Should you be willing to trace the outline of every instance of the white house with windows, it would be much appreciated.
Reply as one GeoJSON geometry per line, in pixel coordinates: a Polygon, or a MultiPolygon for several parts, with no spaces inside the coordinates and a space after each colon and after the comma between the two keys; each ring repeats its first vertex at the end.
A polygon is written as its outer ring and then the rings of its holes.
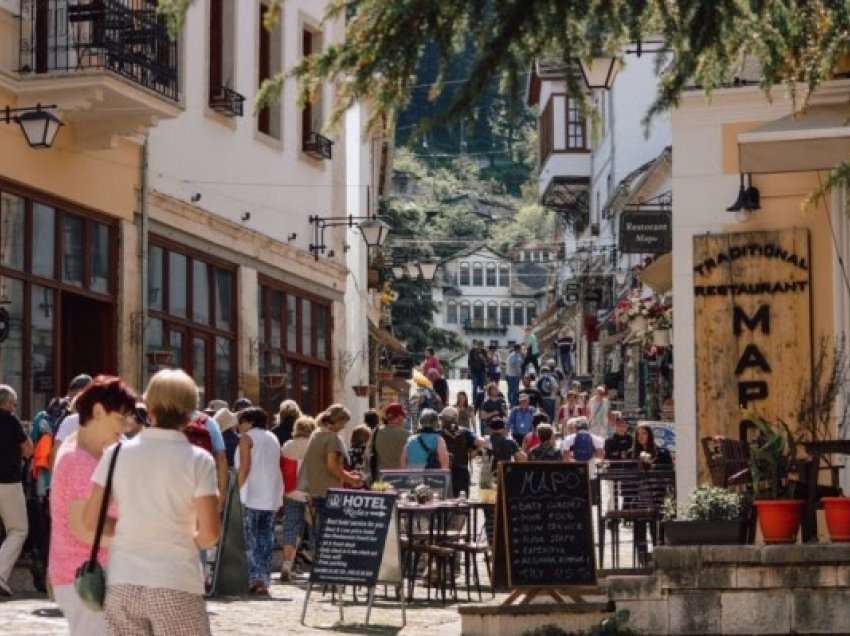
{"type": "MultiPolygon", "coordinates": [[[[504,360],[511,345],[524,341],[527,327],[534,322],[539,313],[551,275],[550,267],[542,261],[516,260],[483,245],[475,245],[442,262],[439,279],[434,283],[433,298],[438,308],[434,322],[436,327],[455,332],[469,349],[475,339],[483,341],[487,347],[496,347],[504,360]]],[[[466,374],[466,357],[461,357],[455,374],[466,374]]]]}

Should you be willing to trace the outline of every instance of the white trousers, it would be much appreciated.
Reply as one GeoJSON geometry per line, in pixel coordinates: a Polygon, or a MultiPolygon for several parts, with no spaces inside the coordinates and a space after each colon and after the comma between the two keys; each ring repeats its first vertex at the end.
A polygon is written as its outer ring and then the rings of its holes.
{"type": "Polygon", "coordinates": [[[73,585],[61,585],[53,588],[54,597],[69,624],[70,636],[109,636],[104,612],[95,612],[88,608],[80,599],[73,585]]]}
{"type": "Polygon", "coordinates": [[[19,482],[10,484],[0,483],[0,517],[6,530],[7,535],[0,548],[0,577],[3,581],[8,582],[13,568],[20,554],[28,533],[28,524],[26,504],[22,484],[19,482]]]}

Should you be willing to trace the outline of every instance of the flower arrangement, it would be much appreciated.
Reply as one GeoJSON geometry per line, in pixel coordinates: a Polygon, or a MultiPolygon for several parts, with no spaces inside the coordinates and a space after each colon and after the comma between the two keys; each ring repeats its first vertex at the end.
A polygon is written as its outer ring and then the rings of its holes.
{"type": "Polygon", "coordinates": [[[638,297],[633,297],[621,300],[618,304],[616,309],[618,318],[621,324],[626,324],[640,317],[649,319],[651,304],[638,297]]]}
{"type": "Polygon", "coordinates": [[[664,518],[668,520],[675,519],[694,521],[729,521],[738,519],[742,517],[745,501],[741,494],[717,487],[711,486],[702,486],[693,491],[689,498],[678,508],[675,499],[671,496],[665,499],[663,508],[664,518]]]}
{"type": "Polygon", "coordinates": [[[660,304],[655,304],[650,314],[650,326],[653,331],[660,330],[667,330],[672,328],[673,324],[673,320],[672,307],[665,306],[660,304]]]}

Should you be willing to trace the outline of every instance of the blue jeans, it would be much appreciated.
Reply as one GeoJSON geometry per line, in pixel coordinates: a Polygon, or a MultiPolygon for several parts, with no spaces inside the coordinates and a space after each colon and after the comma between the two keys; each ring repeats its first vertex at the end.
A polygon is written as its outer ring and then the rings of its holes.
{"type": "Polygon", "coordinates": [[[506,376],[508,387],[508,399],[511,408],[517,406],[518,402],[520,376],[506,376]]]}
{"type": "Polygon", "coordinates": [[[313,530],[312,534],[313,546],[313,558],[316,559],[316,550],[321,526],[324,520],[326,498],[322,497],[311,497],[311,501],[313,513],[313,530]]]}
{"type": "Polygon", "coordinates": [[[260,510],[243,507],[243,522],[248,565],[249,585],[262,582],[266,587],[270,586],[270,577],[273,542],[273,527],[275,511],[260,510]]]}
{"type": "Polygon", "coordinates": [[[471,376],[472,392],[471,399],[476,409],[480,407],[480,405],[483,401],[483,392],[486,382],[486,374],[484,370],[479,371],[471,371],[471,376]],[[479,389],[481,393],[479,398],[479,389]]]}
{"type": "Polygon", "coordinates": [[[560,357],[560,361],[562,370],[567,377],[572,376],[572,352],[568,351],[563,351],[559,353],[560,357]]]}

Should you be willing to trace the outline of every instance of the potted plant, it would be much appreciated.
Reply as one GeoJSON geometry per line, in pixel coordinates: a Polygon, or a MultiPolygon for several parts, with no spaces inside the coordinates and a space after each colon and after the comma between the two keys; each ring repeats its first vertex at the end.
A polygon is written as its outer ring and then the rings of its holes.
{"type": "Polygon", "coordinates": [[[789,479],[789,474],[797,456],[797,441],[785,422],[780,422],[779,428],[758,417],[751,417],[750,421],[757,431],[757,439],[750,444],[749,470],[755,499],[752,505],[756,506],[758,521],[765,543],[795,543],[802,518],[805,501],[796,496],[798,483],[789,479]]]}
{"type": "Polygon", "coordinates": [[[714,486],[703,486],[696,489],[682,506],[677,507],[674,497],[668,497],[664,504],[664,537],[667,545],[724,545],[744,543],[746,526],[744,517],[745,499],[743,495],[714,486]]]}

